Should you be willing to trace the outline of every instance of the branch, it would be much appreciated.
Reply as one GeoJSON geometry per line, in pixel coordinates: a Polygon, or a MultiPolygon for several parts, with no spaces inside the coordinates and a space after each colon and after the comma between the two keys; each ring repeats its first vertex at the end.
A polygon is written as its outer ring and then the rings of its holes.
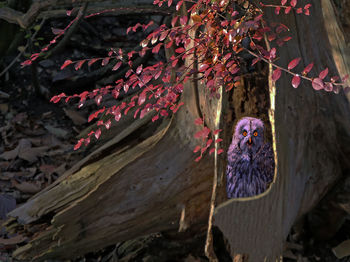
{"type": "MultiPolygon", "coordinates": [[[[38,0],[33,3],[29,9],[25,14],[7,7],[0,8],[0,18],[10,23],[17,24],[23,28],[28,28],[41,14],[41,13],[45,11],[49,13],[53,12],[52,15],[57,15],[57,11],[46,11],[49,7],[55,7],[72,6],[72,0],[38,0]]],[[[119,2],[119,7],[112,12],[118,12],[119,8],[123,9],[120,13],[126,13],[131,11],[136,12],[140,10],[140,7],[135,8],[136,3],[138,1],[134,1],[129,1],[125,4],[120,4],[119,2]]],[[[106,2],[105,0],[81,0],[76,2],[78,4],[89,3],[106,2]]],[[[155,12],[150,9],[152,8],[148,8],[148,12],[155,12]]],[[[137,4],[147,4],[147,2],[143,3],[143,1],[137,4]]],[[[112,2],[117,2],[116,0],[112,2]]]]}

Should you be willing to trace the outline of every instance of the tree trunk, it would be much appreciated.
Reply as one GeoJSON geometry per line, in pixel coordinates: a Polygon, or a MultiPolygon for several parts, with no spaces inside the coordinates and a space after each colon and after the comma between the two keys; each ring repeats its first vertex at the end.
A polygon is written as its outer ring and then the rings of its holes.
{"type": "MultiPolygon", "coordinates": [[[[275,180],[270,190],[253,199],[236,199],[228,201],[217,208],[214,218],[216,223],[230,242],[231,252],[248,254],[250,261],[264,261],[265,256],[271,261],[281,256],[284,242],[292,226],[298,218],[315,206],[318,202],[340,177],[344,175],[350,164],[350,113],[348,100],[343,92],[336,94],[313,90],[309,82],[304,82],[296,91],[291,85],[291,76],[284,75],[275,83],[269,81],[271,102],[270,116],[275,149],[276,167],[275,180]]],[[[316,63],[314,72],[319,72],[325,68],[329,68],[331,76],[339,74],[343,76],[349,72],[349,49],[345,44],[343,36],[338,26],[332,5],[329,0],[312,0],[311,17],[295,14],[277,16],[271,13],[267,15],[271,21],[276,20],[288,26],[293,39],[280,49],[279,64],[285,67],[294,58],[301,57],[304,67],[312,62],[316,63]]],[[[278,5],[278,0],[273,2],[278,5]]],[[[296,68],[302,70],[302,66],[296,68]]]]}
{"type": "MultiPolygon", "coordinates": [[[[186,230],[189,226],[207,223],[214,170],[214,157],[206,156],[198,163],[194,162],[193,150],[195,143],[193,136],[197,130],[192,121],[205,111],[206,122],[212,127],[217,121],[219,104],[212,104],[209,111],[208,103],[213,103],[195,86],[186,85],[182,98],[184,106],[173,118],[163,121],[151,136],[141,141],[132,135],[138,134],[138,129],[146,126],[151,117],[136,121],[104,146],[84,159],[59,179],[56,183],[42,191],[10,214],[29,231],[34,232],[30,242],[15,251],[16,258],[25,260],[34,259],[41,261],[51,258],[60,259],[70,259],[115,243],[149,233],[172,229],[186,230]],[[44,229],[35,232],[38,224],[44,229]]],[[[275,180],[271,188],[262,195],[247,199],[235,199],[225,202],[216,209],[214,220],[230,243],[232,253],[248,254],[249,261],[262,261],[266,256],[270,262],[281,255],[284,241],[296,219],[313,207],[349,166],[350,146],[350,111],[348,101],[342,91],[339,95],[313,90],[310,83],[303,83],[296,91],[290,84],[290,76],[283,76],[275,85],[269,80],[269,89],[271,106],[269,112],[276,162],[275,180]]],[[[293,39],[280,51],[280,64],[285,67],[291,59],[301,56],[304,66],[315,61],[316,72],[320,72],[327,65],[332,75],[344,75],[348,70],[348,55],[342,34],[337,25],[330,0],[312,0],[311,18],[295,14],[278,16],[267,13],[269,20],[279,20],[290,28],[293,39]]],[[[260,115],[248,106],[246,111],[238,113],[243,96],[234,91],[234,112],[224,112],[226,145],[233,135],[230,128],[240,115],[249,114],[260,115]]],[[[225,189],[222,171],[218,176],[218,203],[225,200],[225,189]]],[[[9,223],[8,227],[19,225],[9,223]]]]}

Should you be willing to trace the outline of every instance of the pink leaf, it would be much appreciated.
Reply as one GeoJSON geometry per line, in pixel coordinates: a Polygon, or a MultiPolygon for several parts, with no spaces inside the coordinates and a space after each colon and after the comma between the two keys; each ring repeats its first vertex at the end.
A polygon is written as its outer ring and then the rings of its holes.
{"type": "Polygon", "coordinates": [[[137,67],[136,72],[136,74],[140,74],[142,71],[143,67],[142,63],[141,65],[137,67]]]}
{"type": "Polygon", "coordinates": [[[141,105],[145,102],[146,98],[146,92],[143,91],[139,96],[138,99],[138,105],[141,105]]]}
{"type": "Polygon", "coordinates": [[[152,122],[154,122],[159,119],[159,115],[157,115],[152,118],[152,122]]]}
{"type": "Polygon", "coordinates": [[[181,47],[176,49],[175,50],[176,53],[181,53],[185,52],[185,49],[181,47]]]}
{"type": "Polygon", "coordinates": [[[215,152],[215,148],[211,148],[209,152],[210,155],[215,152]]]}
{"type": "Polygon", "coordinates": [[[60,69],[62,70],[63,69],[74,62],[70,61],[72,60],[66,60],[63,65],[62,65],[60,69]]]}
{"type": "Polygon", "coordinates": [[[155,54],[159,52],[160,48],[163,44],[162,43],[159,43],[152,49],[152,53],[156,53],[155,54]]]}
{"type": "Polygon", "coordinates": [[[277,81],[281,76],[281,69],[278,68],[274,70],[272,75],[272,79],[273,81],[277,81]]]}
{"type": "Polygon", "coordinates": [[[200,146],[196,146],[194,150],[193,151],[194,153],[198,152],[201,148],[200,146]]]}
{"type": "Polygon", "coordinates": [[[78,61],[75,65],[75,70],[79,70],[86,60],[82,60],[78,61]]]}
{"type": "Polygon", "coordinates": [[[102,66],[104,66],[108,64],[110,59],[110,57],[105,57],[102,61],[102,66]]]}
{"type": "Polygon", "coordinates": [[[95,131],[95,135],[96,139],[100,139],[99,138],[101,134],[101,129],[100,128],[95,131]]]}
{"type": "Polygon", "coordinates": [[[288,70],[290,70],[297,66],[299,63],[301,59],[302,58],[295,58],[297,59],[293,59],[288,65],[288,70]]]}
{"type": "Polygon", "coordinates": [[[203,125],[203,123],[204,123],[202,118],[196,118],[195,121],[195,125],[203,125]]]}
{"type": "Polygon", "coordinates": [[[219,155],[223,153],[225,151],[223,149],[219,149],[217,153],[219,155]]]}
{"type": "Polygon", "coordinates": [[[326,69],[321,72],[320,71],[319,78],[323,80],[328,74],[328,68],[326,68],[326,69]]]}
{"type": "Polygon", "coordinates": [[[299,86],[301,80],[299,75],[295,75],[292,80],[292,85],[295,89],[296,88],[299,86]]]}
{"type": "Polygon", "coordinates": [[[315,90],[319,90],[324,89],[324,84],[322,80],[322,79],[319,78],[315,78],[314,80],[313,78],[312,85],[315,90]]]}
{"type": "Polygon", "coordinates": [[[287,2],[287,0],[281,0],[281,5],[283,5],[284,6],[287,2]]]}
{"type": "Polygon", "coordinates": [[[304,75],[308,74],[311,70],[313,67],[314,63],[311,63],[307,66],[306,66],[302,73],[304,75]]]}
{"type": "Polygon", "coordinates": [[[56,35],[61,34],[65,33],[64,32],[64,30],[63,29],[51,28],[52,29],[52,33],[56,35]]]}
{"type": "Polygon", "coordinates": [[[290,5],[293,7],[295,7],[297,3],[297,0],[291,0],[290,5]]]}
{"type": "Polygon", "coordinates": [[[183,0],[182,0],[178,2],[176,6],[176,10],[178,11],[183,3],[183,0]]]}
{"type": "Polygon", "coordinates": [[[119,69],[122,64],[122,62],[120,61],[117,63],[116,64],[112,69],[112,71],[115,71],[119,69]]]}
{"type": "Polygon", "coordinates": [[[201,64],[199,68],[199,72],[203,72],[210,66],[207,64],[201,64]]]}
{"type": "Polygon", "coordinates": [[[74,147],[74,150],[76,150],[80,148],[84,140],[83,138],[81,139],[80,139],[74,147]]]}
{"type": "Polygon", "coordinates": [[[199,160],[203,157],[201,156],[197,157],[195,160],[196,162],[201,161],[199,160]]]}
{"type": "Polygon", "coordinates": [[[94,58],[88,61],[88,66],[90,66],[98,60],[100,60],[98,58],[94,58]]]}

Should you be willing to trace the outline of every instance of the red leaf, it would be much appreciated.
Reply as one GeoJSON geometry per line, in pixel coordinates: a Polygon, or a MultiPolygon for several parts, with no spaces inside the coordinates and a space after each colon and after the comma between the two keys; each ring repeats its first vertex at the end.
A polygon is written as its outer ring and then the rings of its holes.
{"type": "Polygon", "coordinates": [[[183,16],[181,17],[180,18],[180,24],[184,26],[186,25],[188,20],[187,16],[183,16]]]}
{"type": "Polygon", "coordinates": [[[328,68],[326,68],[326,69],[321,72],[320,71],[319,78],[323,80],[328,74],[328,68]]]}
{"type": "Polygon", "coordinates": [[[302,8],[298,8],[296,11],[298,15],[299,14],[303,12],[303,9],[302,8]]]}
{"type": "Polygon", "coordinates": [[[296,88],[299,86],[301,80],[299,75],[295,75],[292,80],[292,85],[295,89],[296,88]]]}
{"type": "Polygon", "coordinates": [[[311,63],[307,66],[306,66],[302,73],[304,75],[305,75],[310,72],[313,67],[314,63],[311,63]]]}
{"type": "Polygon", "coordinates": [[[156,53],[155,54],[159,52],[160,48],[162,45],[162,43],[158,43],[152,50],[152,53],[156,53]]]}
{"type": "Polygon", "coordinates": [[[180,16],[176,16],[172,19],[171,23],[172,27],[174,27],[179,17],[180,16]]]}
{"type": "Polygon", "coordinates": [[[297,59],[293,59],[288,65],[288,70],[290,70],[297,66],[299,63],[301,59],[302,58],[295,58],[297,59]]]}
{"type": "Polygon", "coordinates": [[[280,12],[281,7],[280,9],[280,7],[276,7],[275,9],[275,13],[277,16],[280,12]]]}
{"type": "Polygon", "coordinates": [[[112,71],[115,71],[119,69],[122,64],[122,62],[120,61],[117,63],[116,64],[112,69],[112,71]]]}
{"type": "Polygon", "coordinates": [[[209,152],[210,155],[215,152],[215,148],[211,148],[209,152]]]}
{"type": "Polygon", "coordinates": [[[197,139],[202,137],[203,135],[203,131],[201,130],[199,131],[194,134],[194,138],[196,138],[197,139]]]}
{"type": "Polygon", "coordinates": [[[201,156],[200,156],[196,158],[195,161],[197,162],[203,157],[201,156]]]}
{"type": "Polygon", "coordinates": [[[157,115],[152,118],[152,122],[154,122],[159,119],[159,115],[157,115]]]}
{"type": "Polygon", "coordinates": [[[310,15],[310,13],[309,9],[304,9],[304,14],[308,16],[310,15]]]}
{"type": "Polygon", "coordinates": [[[278,68],[274,70],[272,76],[272,80],[275,81],[276,81],[280,78],[281,74],[281,69],[278,68]]]}
{"type": "Polygon", "coordinates": [[[168,0],[168,7],[170,7],[172,3],[173,0],[168,0]]]}
{"type": "Polygon", "coordinates": [[[203,72],[210,66],[207,64],[201,64],[199,67],[199,72],[203,72]]]}
{"type": "Polygon", "coordinates": [[[285,14],[287,14],[291,11],[292,7],[290,6],[288,6],[285,10],[285,14]]]}
{"type": "Polygon", "coordinates": [[[173,41],[172,40],[168,42],[165,46],[167,49],[171,47],[173,45],[173,41]]]}
{"type": "Polygon", "coordinates": [[[64,30],[63,29],[51,28],[52,29],[52,33],[56,35],[61,34],[65,33],[64,32],[64,30]]]}
{"type": "Polygon", "coordinates": [[[223,153],[225,151],[223,149],[219,149],[217,153],[219,155],[223,153]]]}
{"type": "Polygon", "coordinates": [[[322,80],[322,79],[319,78],[315,78],[314,80],[313,78],[312,85],[315,90],[319,90],[324,89],[324,84],[322,80]]]}
{"type": "Polygon", "coordinates": [[[195,121],[195,125],[203,125],[203,123],[204,123],[202,118],[196,118],[195,121]]]}
{"type": "Polygon", "coordinates": [[[79,70],[86,60],[82,60],[78,61],[75,65],[75,70],[79,70]]]}
{"type": "Polygon", "coordinates": [[[80,139],[74,147],[74,150],[76,150],[80,148],[84,140],[83,138],[81,139],[80,139]]]}
{"type": "Polygon", "coordinates": [[[218,130],[214,130],[213,134],[216,135],[222,131],[222,129],[216,129],[218,130]]]}
{"type": "Polygon", "coordinates": [[[95,135],[96,139],[100,139],[99,138],[101,134],[101,129],[100,128],[95,131],[95,135]]]}
{"type": "Polygon", "coordinates": [[[297,0],[291,0],[290,5],[293,7],[295,7],[297,3],[297,0]]]}
{"type": "Polygon", "coordinates": [[[138,99],[138,105],[141,105],[145,102],[146,98],[146,92],[143,91],[139,96],[138,99]]]}
{"type": "Polygon", "coordinates": [[[196,146],[194,150],[193,151],[194,153],[198,152],[201,148],[200,146],[196,146]]]}
{"type": "Polygon", "coordinates": [[[176,6],[176,10],[178,11],[183,3],[183,0],[182,0],[178,2],[176,6]]]}
{"type": "Polygon", "coordinates": [[[176,60],[172,61],[172,67],[175,67],[178,61],[178,59],[174,59],[176,60]]]}
{"type": "Polygon", "coordinates": [[[176,53],[181,53],[185,52],[185,49],[181,47],[176,49],[175,50],[176,53]]]}
{"type": "Polygon", "coordinates": [[[272,59],[276,58],[276,48],[272,48],[270,51],[270,59],[272,59]]]}
{"type": "Polygon", "coordinates": [[[100,60],[98,58],[94,58],[88,61],[88,66],[90,66],[98,60],[100,60]]]}
{"type": "Polygon", "coordinates": [[[219,143],[223,141],[223,139],[219,138],[215,140],[215,143],[219,143]]]}
{"type": "Polygon", "coordinates": [[[104,66],[108,64],[110,59],[110,57],[105,57],[102,61],[102,66],[104,66]]]}
{"type": "Polygon", "coordinates": [[[74,62],[70,61],[72,60],[66,60],[63,65],[62,65],[60,69],[62,70],[63,69],[74,62]]]}
{"type": "Polygon", "coordinates": [[[142,63],[141,65],[137,67],[136,72],[136,74],[140,74],[142,71],[143,67],[142,63]]]}
{"type": "Polygon", "coordinates": [[[284,6],[287,2],[287,0],[281,0],[281,5],[283,5],[284,6]]]}

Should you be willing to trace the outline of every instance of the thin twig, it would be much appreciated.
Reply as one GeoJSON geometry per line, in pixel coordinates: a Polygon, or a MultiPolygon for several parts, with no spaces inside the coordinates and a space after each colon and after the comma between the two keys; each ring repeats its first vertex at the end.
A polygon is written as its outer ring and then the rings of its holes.
{"type": "MultiPolygon", "coordinates": [[[[28,41],[26,45],[23,49],[11,62],[0,74],[0,77],[6,73],[16,62],[24,53],[28,47],[29,46],[29,42],[34,40],[36,36],[39,31],[38,29],[37,31],[35,31],[31,38],[28,41]]],[[[46,20],[46,18],[43,18],[39,26],[40,26],[40,29],[46,20]]]]}

